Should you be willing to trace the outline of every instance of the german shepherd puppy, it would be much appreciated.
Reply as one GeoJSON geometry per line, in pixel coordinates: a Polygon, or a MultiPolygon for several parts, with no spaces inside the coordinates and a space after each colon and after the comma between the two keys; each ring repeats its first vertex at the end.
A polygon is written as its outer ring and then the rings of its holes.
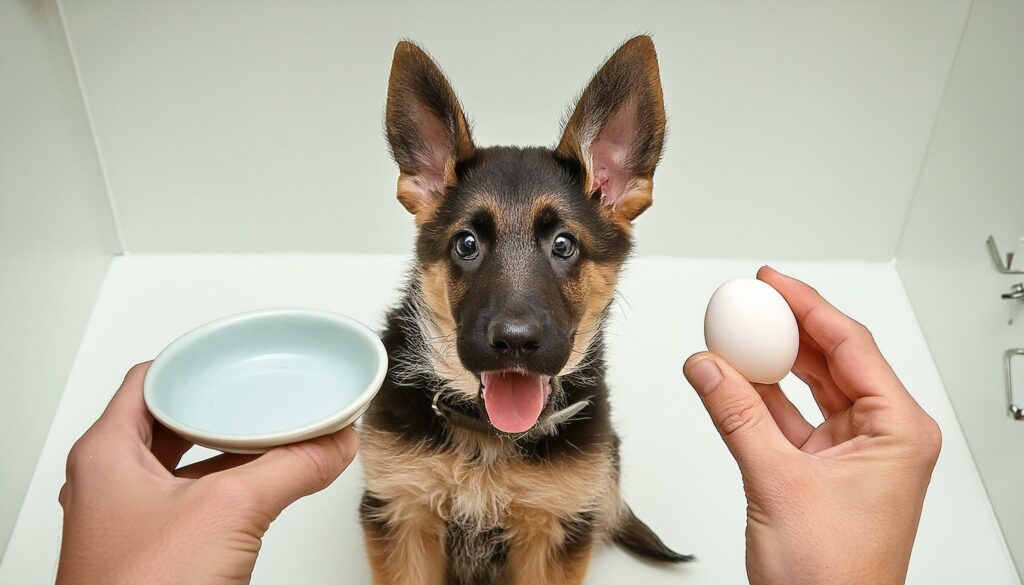
{"type": "Polygon", "coordinates": [[[580,96],[556,148],[477,147],[462,108],[445,76],[426,53],[409,41],[397,44],[390,76],[386,110],[386,135],[400,172],[396,195],[418,224],[415,262],[400,305],[390,312],[383,338],[390,360],[386,381],[362,422],[362,458],[367,480],[360,513],[375,583],[388,585],[487,584],[581,584],[596,545],[611,539],[641,557],[674,563],[691,559],[670,550],[625,504],[619,490],[618,438],[611,428],[601,332],[620,271],[632,248],[632,221],[652,204],[652,181],[665,136],[665,116],[656,53],[651,38],[641,35],[625,43],[603,65],[580,96]]]}

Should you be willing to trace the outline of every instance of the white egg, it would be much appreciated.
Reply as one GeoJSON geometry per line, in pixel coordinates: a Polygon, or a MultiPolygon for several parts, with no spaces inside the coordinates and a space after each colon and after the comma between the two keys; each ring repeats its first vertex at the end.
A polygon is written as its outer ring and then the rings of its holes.
{"type": "Polygon", "coordinates": [[[724,359],[749,381],[766,384],[776,383],[786,376],[795,363],[799,345],[799,333],[796,320],[785,298],[769,284],[753,278],[739,278],[728,281],[718,288],[709,301],[705,318],[705,338],[709,352],[724,359]]]}

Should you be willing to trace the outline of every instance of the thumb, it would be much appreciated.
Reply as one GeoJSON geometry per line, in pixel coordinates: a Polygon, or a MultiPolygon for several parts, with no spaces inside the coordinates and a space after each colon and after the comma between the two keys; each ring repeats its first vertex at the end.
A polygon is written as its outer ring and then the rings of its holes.
{"type": "Polygon", "coordinates": [[[242,474],[249,485],[258,486],[257,495],[260,507],[275,516],[300,498],[317,492],[329,486],[348,466],[355,456],[358,446],[358,436],[350,426],[339,432],[294,444],[274,448],[252,461],[233,470],[242,474]]]}
{"type": "Polygon", "coordinates": [[[758,467],[773,464],[772,454],[781,453],[792,447],[775,422],[760,395],[747,380],[722,359],[707,352],[692,355],[683,366],[684,375],[697,392],[715,425],[744,475],[758,467]]]}

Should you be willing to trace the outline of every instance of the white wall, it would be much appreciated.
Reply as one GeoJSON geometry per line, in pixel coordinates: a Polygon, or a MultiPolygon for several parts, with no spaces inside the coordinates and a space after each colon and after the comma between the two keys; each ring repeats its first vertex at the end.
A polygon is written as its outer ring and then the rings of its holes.
{"type": "MultiPolygon", "coordinates": [[[[559,116],[600,60],[620,41],[637,32],[653,32],[659,48],[671,126],[669,146],[658,179],[655,208],[640,221],[641,253],[713,257],[889,259],[894,254],[926,150],[928,154],[899,253],[899,267],[1017,558],[1024,559],[1024,517],[1013,501],[1024,474],[1015,463],[1024,426],[1004,418],[998,355],[1006,347],[1024,345],[1023,325],[1005,327],[1007,307],[997,299],[1013,282],[989,272],[982,242],[991,231],[1006,245],[1024,232],[1021,159],[1024,93],[1021,1],[977,0],[944,103],[941,99],[971,2],[965,0],[844,3],[788,0],[766,3],[635,1],[619,11],[591,3],[345,2],[99,0],[62,4],[126,248],[139,252],[248,252],[277,250],[407,252],[412,224],[393,197],[395,171],[386,154],[380,120],[392,46],[402,36],[420,41],[445,67],[473,117],[479,143],[554,143],[559,116]]],[[[111,252],[119,249],[97,154],[54,0],[0,0],[0,399],[0,444],[26,445],[0,457],[0,544],[2,548],[111,252]]]]}
{"type": "Polygon", "coordinates": [[[0,231],[0,447],[0,551],[2,555],[84,329],[116,242],[104,185],[55,2],[37,0],[5,0],[0,3],[0,231]]]}
{"type": "MultiPolygon", "coordinates": [[[[1024,476],[1024,422],[1011,420],[1006,414],[1001,357],[1005,348],[1024,347],[1024,304],[1000,300],[999,296],[1022,278],[999,275],[991,267],[984,243],[989,234],[996,236],[1004,250],[1024,234],[1024,2],[1017,0],[975,0],[921,177],[898,258],[898,268],[918,316],[1020,572],[1024,573],[1024,507],[1021,498],[1024,476]],[[1017,311],[1014,325],[1007,325],[1013,310],[1017,311]]],[[[1024,384],[1017,384],[1018,401],[1024,401],[1024,384]]]]}
{"type": "Polygon", "coordinates": [[[713,2],[516,2],[369,2],[238,0],[108,0],[64,3],[69,27],[129,251],[141,252],[306,250],[317,251],[405,252],[410,248],[411,222],[394,198],[395,170],[386,155],[381,118],[392,48],[401,36],[419,40],[443,64],[476,124],[479,143],[555,143],[560,114],[615,44],[638,32],[653,32],[659,50],[671,126],[668,151],[657,177],[656,207],[641,220],[641,252],[709,257],[834,258],[891,259],[969,5],[968,0],[713,2]]]}

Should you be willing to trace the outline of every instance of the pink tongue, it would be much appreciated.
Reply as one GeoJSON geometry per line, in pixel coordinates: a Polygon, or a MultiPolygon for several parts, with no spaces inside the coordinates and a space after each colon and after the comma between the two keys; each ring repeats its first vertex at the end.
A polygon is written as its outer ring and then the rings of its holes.
{"type": "Polygon", "coordinates": [[[485,372],[480,376],[484,389],[484,403],[490,420],[494,427],[504,432],[513,433],[525,432],[535,425],[545,405],[548,392],[548,378],[544,376],[505,372],[485,372]]]}

